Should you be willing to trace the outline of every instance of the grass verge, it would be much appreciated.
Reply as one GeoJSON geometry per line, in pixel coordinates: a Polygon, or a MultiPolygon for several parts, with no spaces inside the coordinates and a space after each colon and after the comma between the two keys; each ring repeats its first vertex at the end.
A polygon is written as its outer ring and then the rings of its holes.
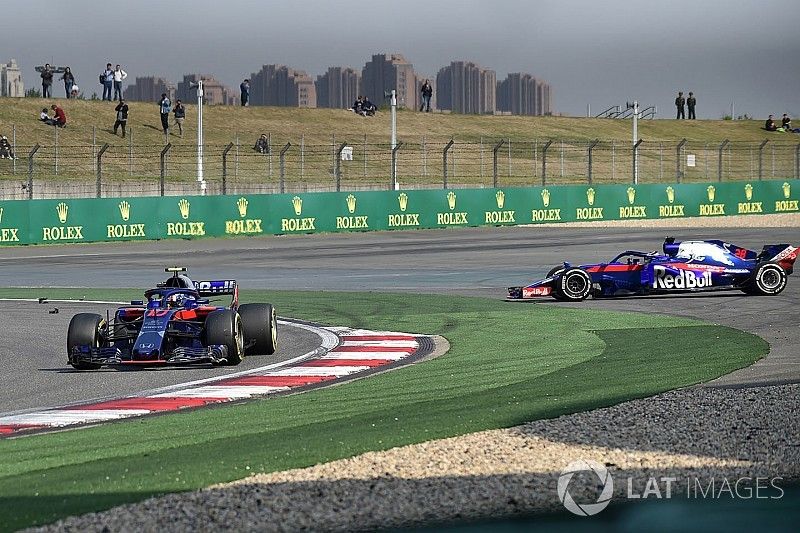
{"type": "MultiPolygon", "coordinates": [[[[551,306],[517,305],[482,298],[374,293],[326,293],[247,291],[242,300],[273,301],[281,314],[326,323],[444,335],[451,343],[451,351],[438,359],[355,382],[303,394],[109,424],[91,428],[0,441],[0,530],[12,530],[170,492],[190,490],[263,472],[307,466],[370,451],[500,427],[608,405],[709,379],[750,364],[767,353],[769,345],[759,337],[726,327],[710,325],[691,320],[551,306]]],[[[80,296],[117,299],[131,297],[139,291],[69,290],[46,289],[50,297],[80,296]]],[[[0,290],[0,296],[36,296],[35,290],[0,290]]]]}

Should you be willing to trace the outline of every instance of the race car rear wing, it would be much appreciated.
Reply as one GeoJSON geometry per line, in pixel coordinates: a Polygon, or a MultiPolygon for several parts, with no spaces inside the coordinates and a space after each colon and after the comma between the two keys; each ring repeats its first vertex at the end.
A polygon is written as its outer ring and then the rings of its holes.
{"type": "Polygon", "coordinates": [[[207,281],[195,281],[195,286],[200,296],[232,295],[237,294],[237,284],[235,280],[211,280],[207,281]]]}

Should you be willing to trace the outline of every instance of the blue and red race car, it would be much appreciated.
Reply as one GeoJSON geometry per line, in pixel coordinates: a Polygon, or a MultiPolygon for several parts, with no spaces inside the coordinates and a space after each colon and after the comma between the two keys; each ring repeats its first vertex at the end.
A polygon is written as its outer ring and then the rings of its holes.
{"type": "Polygon", "coordinates": [[[235,280],[193,281],[186,275],[183,266],[165,269],[173,275],[152,289],[145,291],[144,300],[132,301],[130,305],[118,308],[111,319],[92,313],[78,313],[71,319],[67,335],[68,364],[79,370],[95,369],[105,365],[159,365],[203,363],[217,365],[238,365],[246,354],[273,354],[277,344],[277,324],[275,310],[271,304],[238,304],[238,286],[235,280]],[[231,300],[227,306],[214,305],[210,298],[230,294],[231,300]]]}
{"type": "Polygon", "coordinates": [[[591,296],[600,297],[737,289],[751,295],[776,295],[783,291],[798,254],[798,248],[788,244],[765,245],[760,253],[718,240],[699,240],[678,242],[668,237],[663,244],[663,253],[656,252],[624,251],[606,263],[573,266],[567,262],[552,269],[545,278],[523,287],[508,287],[508,300],[519,300],[550,296],[558,300],[579,301],[591,296]]]}

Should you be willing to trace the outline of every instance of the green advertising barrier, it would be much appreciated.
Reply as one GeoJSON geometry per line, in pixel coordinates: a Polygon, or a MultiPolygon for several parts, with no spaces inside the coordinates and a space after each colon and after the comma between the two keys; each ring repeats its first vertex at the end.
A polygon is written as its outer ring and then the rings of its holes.
{"type": "Polygon", "coordinates": [[[222,196],[147,197],[49,200],[16,200],[0,202],[0,245],[118,241],[280,234],[513,225],[585,221],[659,219],[800,212],[800,180],[773,181],[764,181],[700,184],[586,185],[485,189],[379,191],[222,196]]]}

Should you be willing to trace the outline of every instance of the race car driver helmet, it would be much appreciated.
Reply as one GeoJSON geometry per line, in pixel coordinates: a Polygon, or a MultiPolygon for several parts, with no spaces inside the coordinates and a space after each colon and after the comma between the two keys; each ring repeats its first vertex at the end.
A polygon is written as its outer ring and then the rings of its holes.
{"type": "Polygon", "coordinates": [[[182,307],[187,298],[187,295],[180,293],[175,293],[168,296],[167,301],[168,306],[173,308],[176,307],[182,307]]]}

